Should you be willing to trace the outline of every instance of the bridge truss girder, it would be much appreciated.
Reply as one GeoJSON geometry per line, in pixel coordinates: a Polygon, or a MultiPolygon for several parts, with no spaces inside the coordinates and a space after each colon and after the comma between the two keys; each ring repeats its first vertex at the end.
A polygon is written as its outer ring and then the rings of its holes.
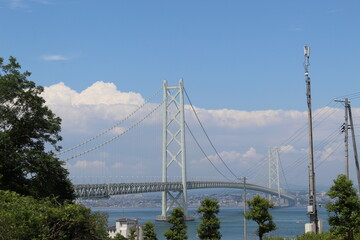
{"type": "MultiPolygon", "coordinates": [[[[146,182],[144,183],[123,183],[101,184],[86,184],[74,185],[75,193],[78,198],[101,198],[108,197],[112,195],[134,194],[138,193],[155,192],[171,191],[172,192],[181,192],[183,189],[183,182],[146,182]]],[[[241,182],[225,182],[203,181],[188,181],[187,184],[187,189],[214,188],[226,188],[243,189],[245,185],[241,182]]],[[[248,190],[258,191],[276,196],[279,194],[276,190],[254,184],[246,183],[245,187],[248,190]]],[[[295,202],[295,197],[286,193],[282,193],[281,197],[290,201],[291,202],[295,202]]]]}

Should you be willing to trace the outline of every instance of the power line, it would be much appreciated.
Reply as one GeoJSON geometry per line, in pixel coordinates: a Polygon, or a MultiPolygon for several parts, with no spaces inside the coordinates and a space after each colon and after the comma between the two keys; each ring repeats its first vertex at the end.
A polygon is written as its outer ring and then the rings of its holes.
{"type": "MultiPolygon", "coordinates": [[[[313,120],[317,122],[314,124],[314,128],[318,127],[320,124],[334,114],[334,107],[340,103],[334,103],[332,99],[325,107],[321,108],[321,110],[316,112],[314,115],[313,120]]],[[[294,134],[293,134],[281,143],[280,146],[285,146],[281,148],[280,149],[280,153],[286,151],[290,149],[291,145],[297,142],[304,137],[305,137],[306,133],[307,124],[305,124],[296,130],[294,134]]],[[[266,157],[263,158],[263,159],[256,163],[253,167],[246,170],[242,175],[247,174],[252,174],[256,171],[261,167],[266,164],[266,157]]]]}
{"type": "Polygon", "coordinates": [[[336,150],[343,144],[340,142],[331,153],[329,153],[327,157],[322,160],[319,161],[315,167],[316,168],[320,167],[335,151],[336,153],[336,150]]]}
{"type": "MultiPolygon", "coordinates": [[[[318,120],[314,125],[314,128],[318,127],[318,126],[332,115],[334,114],[334,111],[330,111],[331,108],[323,108],[320,115],[320,112],[317,113],[315,119],[319,119],[318,120]]],[[[337,129],[328,136],[327,138],[331,138],[334,134],[339,133],[340,128],[338,129],[337,129]]],[[[297,137],[301,136],[300,135],[299,133],[296,137],[291,140],[291,142],[295,140],[297,141],[301,139],[297,137]]],[[[286,151],[291,147],[289,146],[280,150],[280,152],[282,152],[286,151]]],[[[300,161],[298,160],[302,160],[306,157],[303,157],[297,160],[292,164],[296,164],[300,161]]],[[[326,143],[326,139],[319,143],[322,144],[326,143]]],[[[316,145],[316,150],[319,149],[320,145],[318,145],[320,144],[316,145]]],[[[290,143],[283,142],[283,145],[288,144],[290,143]]],[[[304,134],[300,134],[302,135],[303,138],[304,136],[304,134]]],[[[298,130],[297,132],[299,132],[298,130]]]]}
{"type": "MultiPolygon", "coordinates": [[[[334,114],[334,110],[333,107],[339,103],[335,103],[331,100],[328,104],[314,115],[314,120],[317,120],[316,125],[315,123],[314,128],[318,126],[324,121],[334,114]]],[[[287,146],[284,148],[280,149],[280,153],[281,152],[285,151],[290,148],[289,144],[293,144],[298,141],[306,135],[305,128],[306,130],[307,125],[305,124],[301,127],[292,135],[281,144],[281,146],[287,146]]],[[[253,173],[258,173],[258,169],[264,167],[262,166],[266,164],[266,161],[265,161],[267,157],[265,157],[259,161],[252,167],[247,169],[239,175],[245,175],[247,176],[255,174],[253,173]]],[[[285,180],[287,183],[286,179],[286,176],[284,175],[285,180]]],[[[265,179],[265,175],[263,178],[265,179]]]]}
{"type": "Polygon", "coordinates": [[[334,99],[336,99],[346,98],[353,99],[360,98],[360,92],[354,92],[356,93],[351,93],[346,95],[340,96],[334,99]]]}
{"type": "MultiPolygon", "coordinates": [[[[324,140],[315,146],[314,150],[316,152],[321,149],[330,144],[334,143],[338,139],[341,134],[341,133],[338,128],[337,130],[332,133],[324,140]]],[[[287,169],[291,169],[285,174],[287,175],[299,166],[305,163],[307,158],[307,155],[303,155],[303,156],[299,158],[293,163],[289,166],[287,166],[287,169]]],[[[316,162],[317,164],[319,163],[317,162],[316,162]]]]}
{"type": "MultiPolygon", "coordinates": [[[[338,148],[343,144],[341,143],[339,143],[331,153],[329,153],[327,157],[320,161],[319,161],[315,167],[315,169],[316,169],[321,166],[324,162],[326,162],[327,159],[335,153],[338,148]]],[[[301,172],[300,170],[295,176],[292,177],[295,178],[299,176],[301,172]]]]}
{"type": "MultiPolygon", "coordinates": [[[[324,140],[320,143],[316,145],[315,146],[315,152],[322,148],[338,139],[338,137],[340,134],[341,133],[337,133],[336,136],[332,134],[331,135],[332,140],[324,140]]],[[[290,169],[294,169],[300,165],[304,163],[304,162],[307,158],[307,155],[304,154],[303,156],[299,158],[291,165],[286,168],[290,169]]],[[[329,136],[328,138],[330,138],[329,136]]]]}

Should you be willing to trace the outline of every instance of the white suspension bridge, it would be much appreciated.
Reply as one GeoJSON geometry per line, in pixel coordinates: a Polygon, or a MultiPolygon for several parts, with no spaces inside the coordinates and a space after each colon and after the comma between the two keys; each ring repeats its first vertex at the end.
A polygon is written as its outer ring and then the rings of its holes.
{"type": "MultiPolygon", "coordinates": [[[[280,188],[279,153],[278,149],[269,149],[268,181],[268,185],[264,186],[248,182],[244,183],[244,180],[234,173],[234,169],[231,169],[225,162],[214,146],[204,128],[195,110],[183,85],[183,81],[180,79],[178,86],[168,86],[167,81],[163,82],[163,99],[162,103],[156,106],[148,113],[134,124],[126,128],[119,134],[82,152],[71,155],[61,160],[67,161],[78,158],[98,149],[100,149],[123,136],[137,127],[154,113],[162,107],[162,174],[161,181],[147,182],[128,182],[85,184],[79,184],[75,185],[75,191],[78,198],[87,198],[108,197],[112,195],[129,194],[152,192],[162,192],[162,213],[158,220],[164,220],[168,214],[169,209],[175,206],[181,207],[187,216],[187,203],[188,199],[187,194],[188,190],[204,188],[226,188],[245,189],[261,192],[272,195],[278,198],[283,198],[291,204],[295,202],[295,196],[285,192],[280,188]],[[186,130],[193,138],[195,143],[207,160],[224,180],[222,181],[189,181],[187,177],[185,135],[186,130]],[[232,176],[231,178],[227,177],[214,163],[206,154],[204,150],[196,139],[185,119],[184,102],[186,96],[194,113],[194,114],[217,156],[226,169],[232,176]],[[180,181],[169,181],[174,171],[169,171],[170,167],[181,175],[180,181]]],[[[141,110],[149,101],[151,97],[142,104],[120,122],[110,128],[83,142],[58,154],[59,157],[71,152],[93,141],[118,127],[128,119],[141,110]]]]}

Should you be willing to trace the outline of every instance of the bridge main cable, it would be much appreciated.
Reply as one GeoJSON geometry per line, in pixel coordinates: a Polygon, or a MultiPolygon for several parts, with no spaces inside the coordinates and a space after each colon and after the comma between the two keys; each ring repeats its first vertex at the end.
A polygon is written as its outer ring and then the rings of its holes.
{"type": "Polygon", "coordinates": [[[128,128],[123,132],[100,144],[99,144],[92,148],[75,155],[72,156],[65,159],[63,159],[63,161],[67,161],[81,156],[93,151],[115,140],[121,136],[125,134],[139,125],[146,119],[151,115],[165,103],[163,102],[157,106],[149,113],[144,117],[134,124],[128,128]]]}
{"type": "Polygon", "coordinates": [[[59,156],[65,153],[69,152],[78,148],[88,143],[93,141],[109,132],[117,127],[121,124],[128,120],[130,118],[147,104],[148,104],[150,100],[154,98],[155,96],[159,94],[162,89],[162,87],[160,87],[155,93],[146,99],[144,103],[140,105],[131,113],[121,120],[119,121],[111,127],[92,137],[88,139],[83,142],[72,147],[55,154],[55,156],[59,156]]]}
{"type": "Polygon", "coordinates": [[[229,171],[235,178],[235,180],[238,180],[238,176],[232,171],[222,158],[215,147],[207,133],[205,129],[198,116],[197,112],[196,112],[194,107],[185,88],[184,87],[184,91],[186,95],[192,109],[196,117],[198,122],[202,129],[210,144],[218,157],[225,166],[229,171]]]}

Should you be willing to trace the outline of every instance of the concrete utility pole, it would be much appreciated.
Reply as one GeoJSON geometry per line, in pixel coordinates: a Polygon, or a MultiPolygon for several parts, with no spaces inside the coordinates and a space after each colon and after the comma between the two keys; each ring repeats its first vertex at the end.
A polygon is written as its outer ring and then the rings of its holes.
{"type": "MultiPolygon", "coordinates": [[[[319,232],[318,225],[318,216],[316,202],[315,179],[314,163],[313,150],[313,141],[312,122],[312,118],[311,95],[311,88],[310,79],[308,71],[309,64],[310,50],[310,46],[304,45],[305,67],[305,82],[306,82],[308,113],[308,120],[309,142],[309,204],[307,210],[310,217],[310,225],[309,225],[311,229],[306,229],[306,231],[311,231],[317,233],[319,232]]],[[[309,226],[305,224],[306,228],[309,226]]]]}
{"type": "Polygon", "coordinates": [[[339,99],[334,101],[336,102],[340,102],[344,103],[345,107],[345,119],[344,128],[343,130],[345,134],[344,143],[345,141],[345,173],[348,180],[349,178],[349,162],[348,145],[348,131],[349,127],[348,122],[348,109],[350,105],[348,104],[350,103],[348,99],[349,98],[344,98],[346,99],[339,99]]]}
{"type": "Polygon", "coordinates": [[[356,142],[354,128],[352,115],[351,108],[350,104],[348,104],[348,109],[350,121],[352,136],[353,147],[355,162],[356,166],[357,176],[359,192],[360,194],[360,174],[358,158],[356,142]]]}
{"type": "Polygon", "coordinates": [[[246,214],[246,205],[247,207],[246,200],[247,202],[246,197],[246,177],[243,178],[244,188],[244,240],[247,240],[247,227],[246,216],[245,218],[246,214]]]}

